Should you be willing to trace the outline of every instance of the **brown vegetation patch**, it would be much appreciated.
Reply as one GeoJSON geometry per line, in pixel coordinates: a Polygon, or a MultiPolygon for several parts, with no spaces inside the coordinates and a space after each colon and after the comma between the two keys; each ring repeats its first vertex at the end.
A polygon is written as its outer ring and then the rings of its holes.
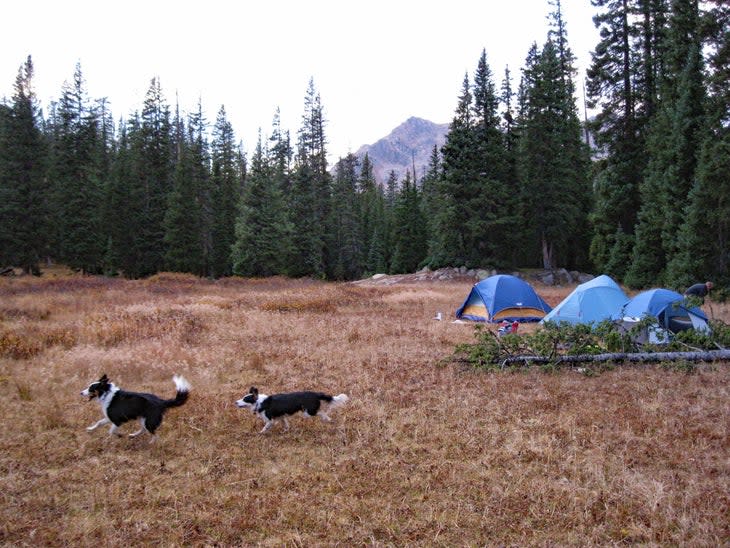
{"type": "Polygon", "coordinates": [[[36,321],[48,319],[50,313],[49,309],[45,307],[41,308],[36,308],[30,307],[26,308],[18,307],[9,307],[0,305],[0,321],[19,320],[34,320],[36,321]]]}
{"type": "Polygon", "coordinates": [[[28,325],[9,329],[0,329],[0,357],[7,357],[20,360],[30,358],[53,346],[60,346],[66,349],[73,347],[77,342],[77,336],[75,330],[71,328],[48,326],[40,327],[28,325]]]}
{"type": "Polygon", "coordinates": [[[261,305],[261,310],[271,312],[296,312],[301,313],[305,312],[324,313],[332,313],[336,311],[337,307],[336,303],[330,299],[323,299],[319,298],[309,299],[288,299],[284,298],[283,300],[266,302],[261,305]]]}
{"type": "MultiPolygon", "coordinates": [[[[162,275],[151,281],[14,279],[0,283],[5,315],[0,320],[0,444],[0,545],[245,546],[260,545],[493,546],[601,546],[622,544],[720,546],[730,540],[730,465],[730,369],[726,364],[698,367],[694,374],[657,367],[620,367],[591,378],[572,372],[487,373],[439,364],[460,343],[473,341],[473,326],[448,322],[473,282],[399,284],[385,287],[298,280],[208,280],[162,275]],[[145,437],[110,439],[105,427],[89,433],[84,428],[100,418],[99,406],[80,397],[79,391],[103,372],[124,388],[173,396],[172,374],[183,373],[194,385],[189,403],[168,413],[153,446],[145,437]],[[261,421],[232,404],[253,384],[266,393],[310,389],[349,394],[351,401],[328,422],[292,417],[290,432],[277,427],[260,436],[261,421]],[[444,312],[444,321],[433,321],[436,310],[444,312]]],[[[573,288],[538,288],[540,295],[559,300],[573,288]]],[[[730,322],[728,307],[709,302],[715,316],[730,322]]]]}
{"type": "Polygon", "coordinates": [[[146,305],[134,310],[114,310],[95,315],[85,319],[81,330],[86,341],[106,347],[114,346],[123,343],[131,343],[140,340],[162,338],[182,342],[191,342],[204,328],[204,324],[195,313],[187,308],[178,308],[162,309],[146,305]]]}

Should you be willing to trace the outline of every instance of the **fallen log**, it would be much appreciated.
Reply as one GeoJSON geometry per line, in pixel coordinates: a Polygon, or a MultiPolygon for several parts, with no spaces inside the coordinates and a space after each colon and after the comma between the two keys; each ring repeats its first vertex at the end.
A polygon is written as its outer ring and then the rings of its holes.
{"type": "Polygon", "coordinates": [[[709,362],[730,360],[730,349],[719,349],[721,350],[700,351],[660,352],[626,353],[613,353],[573,355],[563,355],[552,357],[523,355],[506,358],[502,363],[502,367],[508,365],[522,362],[526,365],[552,363],[557,365],[564,363],[582,363],[614,361],[619,362],[653,362],[676,361],[680,360],[709,362]]]}

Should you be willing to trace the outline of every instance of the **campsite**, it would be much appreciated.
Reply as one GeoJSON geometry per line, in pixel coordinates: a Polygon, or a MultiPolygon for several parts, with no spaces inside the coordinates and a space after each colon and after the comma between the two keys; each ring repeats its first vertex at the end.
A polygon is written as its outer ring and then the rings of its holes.
{"type": "MultiPolygon", "coordinates": [[[[455,323],[455,313],[475,284],[472,278],[401,280],[396,283],[337,283],[285,278],[207,280],[182,274],[162,274],[143,280],[62,275],[0,279],[0,413],[2,417],[0,544],[8,546],[149,546],[576,546],[647,545],[720,546],[729,543],[730,370],[727,363],[618,365],[591,377],[570,368],[548,373],[537,367],[515,372],[488,372],[447,362],[457,345],[474,339],[474,322],[455,323]],[[80,391],[104,372],[122,388],[173,396],[172,374],[183,374],[193,386],[188,404],[168,412],[156,440],[109,437],[106,427],[88,433],[85,428],[100,418],[99,404],[81,397],[80,391]],[[327,422],[292,416],[289,432],[278,425],[263,436],[261,420],[233,405],[253,384],[266,393],[311,389],[348,394],[350,401],[327,422]]],[[[553,310],[577,287],[533,284],[537,293],[553,310]]],[[[709,318],[730,323],[730,304],[710,301],[702,307],[709,318]]],[[[532,321],[519,329],[534,333],[541,325],[532,321]]]]}

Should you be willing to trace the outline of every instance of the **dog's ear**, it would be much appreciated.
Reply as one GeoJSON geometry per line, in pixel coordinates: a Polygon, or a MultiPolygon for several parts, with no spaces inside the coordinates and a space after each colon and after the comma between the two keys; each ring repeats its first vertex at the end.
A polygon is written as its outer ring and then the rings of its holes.
{"type": "Polygon", "coordinates": [[[252,386],[250,390],[250,393],[257,396],[258,394],[258,390],[257,388],[252,386]]]}
{"type": "Polygon", "coordinates": [[[103,374],[101,378],[100,377],[99,382],[108,382],[108,378],[106,374],[103,374]]]}

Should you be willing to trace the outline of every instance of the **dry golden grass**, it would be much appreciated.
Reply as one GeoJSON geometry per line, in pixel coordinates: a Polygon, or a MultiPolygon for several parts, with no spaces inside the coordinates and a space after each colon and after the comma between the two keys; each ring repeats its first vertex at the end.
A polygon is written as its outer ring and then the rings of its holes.
{"type": "MultiPolygon", "coordinates": [[[[450,317],[468,292],[471,282],[405,284],[386,287],[278,279],[207,282],[186,276],[161,275],[145,282],[59,276],[53,278],[0,280],[0,415],[2,419],[0,465],[0,544],[16,546],[182,546],[468,546],[499,545],[532,546],[648,545],[717,546],[730,544],[730,370],[726,364],[701,367],[692,375],[655,367],[621,367],[589,379],[574,372],[495,374],[437,365],[459,343],[474,340],[471,326],[431,320],[438,310],[450,317]],[[172,374],[184,374],[194,386],[189,403],[168,413],[154,445],[146,437],[111,439],[104,428],[88,433],[84,428],[101,417],[97,402],[87,403],[78,393],[103,372],[123,388],[173,395],[172,374]],[[253,384],[266,393],[309,388],[350,395],[352,401],[327,423],[295,417],[288,433],[278,427],[262,436],[258,419],[233,404],[253,384]]],[[[573,288],[538,288],[554,305],[573,288]]],[[[729,306],[712,304],[712,315],[730,323],[729,306]]]]}

